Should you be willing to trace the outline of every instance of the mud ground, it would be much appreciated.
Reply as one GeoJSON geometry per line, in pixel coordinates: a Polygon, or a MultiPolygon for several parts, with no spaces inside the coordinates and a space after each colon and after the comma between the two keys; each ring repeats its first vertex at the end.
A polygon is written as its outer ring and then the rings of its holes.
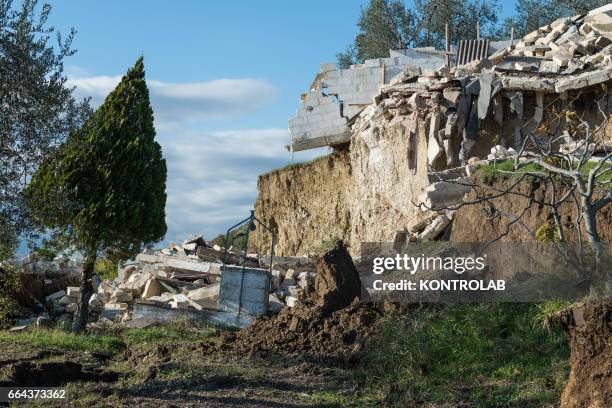
{"type": "Polygon", "coordinates": [[[46,349],[5,349],[0,352],[0,368],[3,386],[44,385],[66,387],[68,400],[51,402],[31,402],[23,406],[47,406],[180,407],[287,407],[338,406],[318,403],[313,395],[317,393],[354,393],[350,380],[350,372],[331,360],[329,365],[320,359],[274,355],[262,356],[239,356],[226,353],[208,353],[209,343],[153,345],[146,347],[129,348],[119,355],[110,358],[103,354],[46,349]]]}

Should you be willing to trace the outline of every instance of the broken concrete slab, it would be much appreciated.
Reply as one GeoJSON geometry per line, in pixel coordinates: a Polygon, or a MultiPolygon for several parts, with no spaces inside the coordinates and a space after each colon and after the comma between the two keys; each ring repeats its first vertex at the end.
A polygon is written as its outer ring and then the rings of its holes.
{"type": "Polygon", "coordinates": [[[154,296],[158,296],[162,293],[162,288],[158,281],[154,278],[150,278],[147,282],[141,295],[141,299],[146,299],[150,298],[154,296]]]}
{"type": "Polygon", "coordinates": [[[212,300],[217,300],[219,295],[220,283],[214,284],[199,288],[191,290],[186,293],[187,297],[193,301],[212,300]]]}
{"type": "Polygon", "coordinates": [[[60,299],[66,295],[66,293],[64,290],[60,290],[60,291],[55,292],[45,297],[45,301],[48,302],[49,302],[60,299]]]}
{"type": "Polygon", "coordinates": [[[438,210],[454,206],[462,202],[464,197],[471,189],[469,180],[465,179],[459,179],[455,181],[443,181],[434,183],[427,187],[424,192],[419,195],[419,202],[423,208],[429,210],[429,209],[438,210]]]}
{"type": "Polygon", "coordinates": [[[238,315],[234,313],[203,309],[204,310],[189,309],[173,309],[168,305],[163,305],[158,303],[146,301],[136,301],[133,305],[133,318],[148,317],[160,323],[167,323],[179,319],[186,319],[195,324],[215,324],[223,326],[237,327],[240,328],[245,327],[251,322],[252,316],[245,314],[238,315]]]}
{"type": "Polygon", "coordinates": [[[564,92],[569,90],[578,89],[601,83],[605,82],[612,79],[612,67],[610,68],[583,73],[559,80],[555,87],[555,91],[558,93],[564,92]]]}
{"type": "Polygon", "coordinates": [[[221,263],[201,262],[188,259],[180,259],[171,256],[157,255],[139,254],[135,259],[139,262],[147,264],[160,264],[166,267],[182,271],[214,274],[219,275],[221,263]]]}

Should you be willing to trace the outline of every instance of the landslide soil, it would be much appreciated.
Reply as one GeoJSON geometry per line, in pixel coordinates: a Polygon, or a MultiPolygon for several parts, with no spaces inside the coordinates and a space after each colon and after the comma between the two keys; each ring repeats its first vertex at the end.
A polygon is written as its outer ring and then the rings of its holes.
{"type": "Polygon", "coordinates": [[[571,372],[561,398],[561,408],[612,407],[612,300],[593,301],[564,312],[560,317],[569,336],[571,347],[571,372]]]}

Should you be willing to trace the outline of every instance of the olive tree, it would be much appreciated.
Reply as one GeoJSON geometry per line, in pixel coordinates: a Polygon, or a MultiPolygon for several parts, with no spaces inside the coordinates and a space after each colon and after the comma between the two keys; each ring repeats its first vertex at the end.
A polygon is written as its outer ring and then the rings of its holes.
{"type": "Polygon", "coordinates": [[[64,60],[75,53],[71,46],[75,33],[74,29],[63,37],[48,24],[51,8],[48,4],[40,4],[35,0],[25,0],[18,3],[11,0],[0,0],[0,259],[10,257],[19,242],[19,237],[31,231],[32,224],[27,214],[22,195],[23,190],[39,164],[63,142],[70,131],[79,127],[91,114],[88,101],[77,102],[64,74],[64,60]]]}

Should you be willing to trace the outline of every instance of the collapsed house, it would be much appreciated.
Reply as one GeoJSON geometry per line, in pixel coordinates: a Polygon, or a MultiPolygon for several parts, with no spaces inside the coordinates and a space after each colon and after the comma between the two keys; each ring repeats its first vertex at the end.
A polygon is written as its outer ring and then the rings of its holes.
{"type": "MultiPolygon", "coordinates": [[[[313,163],[260,176],[256,212],[277,228],[278,246],[281,255],[306,253],[330,235],[342,238],[355,248],[366,241],[391,241],[398,238],[398,230],[411,239],[423,240],[435,238],[452,220],[454,212],[439,210],[461,202],[469,187],[446,182],[468,176],[473,164],[482,164],[517,154],[528,134],[546,144],[551,128],[563,132],[565,118],[558,114],[569,108],[594,127],[604,122],[612,110],[612,97],[607,91],[612,75],[612,5],[607,5],[583,15],[559,19],[515,41],[491,43],[487,39],[464,41],[446,51],[427,49],[391,51],[390,57],[366,61],[348,69],[338,70],[331,64],[322,64],[309,92],[302,96],[297,115],[289,120],[292,151],[324,146],[334,147],[334,154],[313,163]],[[318,225],[330,226],[322,233],[317,233],[318,225]]],[[[565,137],[559,149],[573,145],[572,137],[565,137]]],[[[256,248],[261,248],[267,239],[256,237],[256,248]]]]}
{"type": "MultiPolygon", "coordinates": [[[[95,321],[94,325],[106,325],[122,323],[129,327],[140,327],[185,318],[195,323],[206,324],[212,323],[241,327],[247,325],[253,317],[278,312],[285,307],[295,307],[299,302],[300,293],[314,286],[314,262],[307,258],[276,258],[260,257],[256,254],[246,254],[207,243],[201,236],[187,238],[182,244],[174,244],[156,251],[148,250],[121,264],[117,278],[101,281],[95,274],[93,281],[94,293],[89,300],[90,320],[95,321]]],[[[40,316],[70,323],[77,310],[81,287],[77,286],[78,282],[81,265],[70,264],[61,267],[62,274],[70,274],[73,278],[66,287],[48,294],[39,308],[46,311],[40,316]]],[[[34,270],[40,275],[59,268],[59,264],[43,261],[28,262],[30,257],[21,262],[23,272],[34,270]]],[[[15,330],[24,330],[30,325],[37,323],[39,316],[18,321],[15,330]]]]}

